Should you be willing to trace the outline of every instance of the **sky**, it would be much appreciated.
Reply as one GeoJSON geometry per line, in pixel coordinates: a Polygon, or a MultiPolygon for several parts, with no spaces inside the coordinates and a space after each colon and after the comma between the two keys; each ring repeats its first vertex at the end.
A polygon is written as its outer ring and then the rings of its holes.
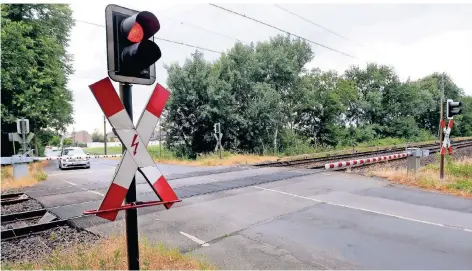
{"type": "MultiPolygon", "coordinates": [[[[467,95],[472,95],[472,4],[420,3],[411,4],[393,3],[324,3],[320,2],[295,4],[278,2],[277,5],[301,16],[342,36],[340,37],[301,19],[281,9],[269,2],[233,4],[215,1],[214,4],[263,21],[298,35],[354,56],[354,59],[316,45],[312,46],[316,58],[307,67],[318,67],[323,70],[335,70],[342,74],[351,65],[365,66],[368,61],[392,66],[402,80],[410,79],[415,80],[435,72],[446,72],[467,95]]],[[[272,36],[283,33],[242,17],[237,16],[214,7],[205,2],[165,1],[151,1],[133,0],[112,3],[137,10],[153,12],[160,21],[161,29],[155,36],[219,51],[225,51],[231,48],[238,39],[245,43],[268,40],[272,36]]],[[[68,85],[74,96],[74,124],[68,127],[68,132],[82,130],[103,132],[103,115],[88,86],[93,83],[107,77],[107,68],[105,28],[91,24],[105,25],[105,7],[111,2],[103,1],[78,1],[71,6],[76,23],[71,32],[68,52],[74,55],[74,73],[70,78],[68,85]]],[[[176,62],[181,64],[197,49],[163,41],[155,40],[162,52],[162,57],[156,64],[157,82],[166,87],[167,72],[163,66],[176,62]]],[[[134,122],[136,123],[154,87],[152,86],[133,85],[133,94],[134,122]]],[[[213,61],[220,57],[218,53],[203,51],[206,60],[213,61]]],[[[107,123],[107,131],[112,130],[107,123]]],[[[114,83],[117,90],[118,83],[114,83]]]]}

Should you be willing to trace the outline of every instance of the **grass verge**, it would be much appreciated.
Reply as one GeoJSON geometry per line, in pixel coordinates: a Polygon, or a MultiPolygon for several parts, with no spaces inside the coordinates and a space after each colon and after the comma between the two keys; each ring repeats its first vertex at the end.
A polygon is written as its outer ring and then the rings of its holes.
{"type": "MultiPolygon", "coordinates": [[[[157,162],[169,164],[176,164],[200,166],[211,166],[238,165],[249,164],[266,161],[274,161],[280,158],[277,156],[264,156],[252,154],[237,154],[225,151],[222,154],[222,159],[220,159],[218,153],[212,153],[200,155],[195,159],[179,158],[171,151],[164,147],[161,149],[157,146],[148,146],[148,151],[155,160],[157,162]]],[[[84,148],[84,151],[94,155],[100,155],[104,154],[104,148],[84,148]]],[[[109,147],[107,150],[107,154],[121,154],[121,147],[109,147]]],[[[118,157],[109,159],[122,159],[118,157]]]]}
{"type": "MultiPolygon", "coordinates": [[[[76,244],[69,248],[56,250],[45,258],[27,262],[2,264],[2,270],[128,270],[127,261],[126,238],[123,236],[115,236],[109,238],[100,240],[96,245],[84,244],[76,244]]],[[[140,240],[140,270],[214,270],[214,267],[199,259],[183,254],[177,249],[170,249],[161,244],[153,244],[146,240],[140,240]]]]}
{"type": "Polygon", "coordinates": [[[1,168],[1,191],[18,188],[28,187],[33,185],[39,182],[47,179],[47,174],[43,172],[43,167],[47,165],[49,161],[43,161],[39,162],[33,162],[28,165],[28,175],[19,179],[15,179],[13,175],[13,170],[12,166],[5,166],[1,168]]]}
{"type": "Polygon", "coordinates": [[[439,177],[439,164],[437,163],[428,165],[420,169],[416,176],[408,175],[406,169],[399,169],[390,167],[387,165],[381,165],[374,167],[368,171],[368,175],[384,178],[394,183],[416,187],[432,191],[437,191],[449,194],[472,198],[472,157],[464,158],[457,160],[447,157],[448,158],[445,163],[445,172],[443,181],[439,177]]]}

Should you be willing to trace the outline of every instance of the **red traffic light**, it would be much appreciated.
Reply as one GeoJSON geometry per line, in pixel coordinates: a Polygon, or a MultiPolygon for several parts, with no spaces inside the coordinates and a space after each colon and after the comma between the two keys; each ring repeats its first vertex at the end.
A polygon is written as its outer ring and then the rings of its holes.
{"type": "Polygon", "coordinates": [[[118,82],[124,82],[128,83],[150,85],[154,83],[156,79],[155,62],[161,58],[161,52],[158,46],[153,42],[153,36],[160,30],[160,24],[155,15],[150,12],[146,11],[141,12],[127,8],[115,5],[109,5],[105,8],[107,35],[107,49],[108,73],[111,79],[118,82]]]}
{"type": "Polygon", "coordinates": [[[129,41],[137,43],[143,40],[144,34],[143,30],[140,24],[139,23],[135,23],[128,34],[127,38],[129,41]]]}
{"type": "Polygon", "coordinates": [[[129,41],[135,42],[139,42],[142,40],[146,40],[153,36],[160,28],[160,24],[158,20],[155,15],[147,11],[143,11],[122,21],[121,25],[122,33],[127,37],[129,41]],[[138,39],[140,35],[142,39],[138,39]]]}

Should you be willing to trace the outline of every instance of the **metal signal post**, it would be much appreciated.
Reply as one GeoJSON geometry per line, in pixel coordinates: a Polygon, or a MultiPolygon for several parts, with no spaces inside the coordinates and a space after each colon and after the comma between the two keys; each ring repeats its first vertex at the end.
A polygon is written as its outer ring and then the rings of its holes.
{"type": "MultiPolygon", "coordinates": [[[[128,266],[129,270],[139,270],[139,253],[138,232],[137,209],[125,209],[126,230],[127,240],[128,262],[128,266]]],[[[133,122],[132,97],[132,85],[128,83],[120,83],[119,89],[120,97],[124,107],[130,118],[133,122]]],[[[136,180],[134,175],[132,181],[126,196],[125,201],[126,204],[130,204],[136,202],[136,180]]],[[[122,149],[123,156],[125,154],[126,148],[123,144],[122,149]]]]}
{"type": "Polygon", "coordinates": [[[450,135],[453,124],[453,117],[461,113],[461,108],[462,102],[456,102],[451,99],[449,99],[444,103],[444,77],[441,77],[441,95],[440,118],[440,142],[441,146],[440,167],[440,179],[444,179],[444,162],[446,150],[448,150],[450,155],[452,155],[453,151],[450,141],[450,135]],[[450,120],[446,126],[444,119],[444,104],[446,105],[446,118],[450,120]]]}
{"type": "MultiPolygon", "coordinates": [[[[440,107],[440,123],[439,127],[440,131],[439,137],[440,141],[440,145],[442,148],[443,136],[443,129],[441,126],[441,122],[443,122],[443,118],[444,107],[443,109],[444,103],[444,78],[442,75],[441,80],[441,88],[440,107]]],[[[440,179],[443,179],[444,177],[444,155],[445,154],[441,153],[440,160],[440,179]]]]}
{"type": "MultiPolygon", "coordinates": [[[[155,62],[161,58],[161,52],[159,46],[153,42],[153,36],[160,30],[160,25],[159,21],[153,13],[146,11],[138,11],[115,5],[108,5],[105,10],[106,28],[107,54],[108,74],[111,79],[120,83],[120,98],[124,108],[128,115],[132,124],[133,118],[131,84],[151,85],[156,81],[155,62]]],[[[128,264],[129,270],[139,270],[138,229],[136,208],[126,209],[126,224],[128,259],[128,264]]],[[[132,181],[126,194],[125,201],[127,205],[136,204],[136,183],[135,174],[133,173],[132,181]]],[[[111,90],[110,94],[115,93],[110,82],[102,81],[101,85],[96,85],[92,91],[99,91],[111,90]]],[[[139,143],[134,142],[139,135],[135,134],[133,143],[135,147],[133,155],[136,155],[136,150],[139,143]]],[[[123,157],[130,146],[126,147],[123,142],[123,157]]],[[[113,221],[116,216],[116,212],[108,215],[113,221]]],[[[148,173],[156,173],[149,167],[145,167],[148,173]]],[[[159,179],[160,186],[167,183],[159,179]]],[[[119,138],[123,141],[122,137],[127,135],[123,132],[119,138]]],[[[105,209],[113,209],[115,202],[113,206],[109,206],[105,209]]],[[[122,201],[120,196],[120,202],[115,204],[121,205],[122,201]]],[[[165,208],[170,208],[171,204],[167,204],[165,208]]],[[[112,122],[109,118],[109,120],[112,126],[116,126],[112,122]]],[[[140,167],[137,168],[143,174],[140,167]]],[[[147,143],[140,142],[142,145],[147,143]]]]}

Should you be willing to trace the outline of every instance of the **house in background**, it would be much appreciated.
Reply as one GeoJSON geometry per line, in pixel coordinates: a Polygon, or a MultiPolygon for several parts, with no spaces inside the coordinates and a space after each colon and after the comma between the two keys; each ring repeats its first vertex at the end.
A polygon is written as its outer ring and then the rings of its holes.
{"type": "Polygon", "coordinates": [[[113,133],[113,130],[112,132],[108,132],[107,135],[107,142],[120,142],[120,141],[117,136],[113,133]]]}
{"type": "Polygon", "coordinates": [[[87,143],[92,142],[92,138],[90,134],[87,131],[83,130],[84,131],[72,132],[70,137],[74,143],[87,143]]]}

